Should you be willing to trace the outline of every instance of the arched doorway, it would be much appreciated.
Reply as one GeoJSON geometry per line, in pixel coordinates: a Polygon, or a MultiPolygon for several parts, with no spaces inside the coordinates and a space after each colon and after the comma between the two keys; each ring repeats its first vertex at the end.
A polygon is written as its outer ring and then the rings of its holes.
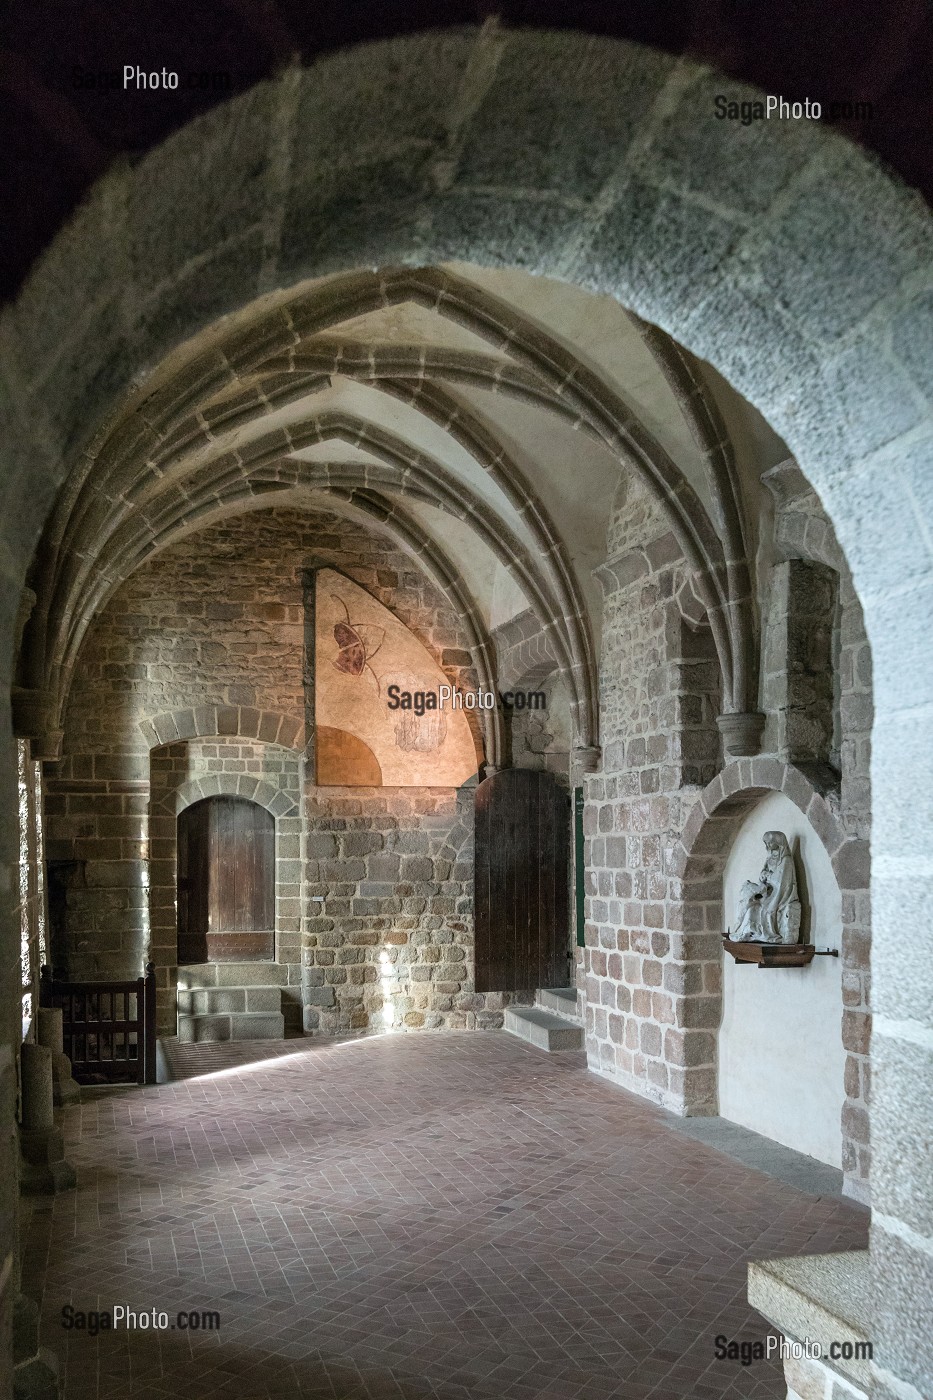
{"type": "Polygon", "coordinates": [[[178,816],[178,961],[180,965],[224,961],[270,960],[274,958],[275,888],[275,820],[271,812],[247,799],[219,794],[186,807],[178,816]]]}

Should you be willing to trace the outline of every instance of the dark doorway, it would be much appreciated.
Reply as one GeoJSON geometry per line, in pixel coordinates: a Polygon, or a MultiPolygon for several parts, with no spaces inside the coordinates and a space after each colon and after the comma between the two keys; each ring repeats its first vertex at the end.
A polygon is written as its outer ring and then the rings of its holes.
{"type": "Polygon", "coordinates": [[[475,878],[476,992],[560,987],[568,983],[569,931],[569,797],[551,773],[509,768],[481,782],[475,793],[475,878]]]}
{"type": "Polygon", "coordinates": [[[185,809],[178,817],[178,964],[274,959],[275,822],[272,814],[255,803],[238,797],[214,796],[185,809]]]}

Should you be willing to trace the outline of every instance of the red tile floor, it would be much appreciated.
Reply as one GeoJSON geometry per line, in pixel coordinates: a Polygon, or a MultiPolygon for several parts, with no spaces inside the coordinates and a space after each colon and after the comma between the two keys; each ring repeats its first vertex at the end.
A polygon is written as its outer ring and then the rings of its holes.
{"type": "Polygon", "coordinates": [[[33,1204],[25,1287],[43,1303],[43,1341],[58,1352],[66,1372],[65,1400],[266,1399],[331,1400],[665,1400],[784,1397],[780,1366],[760,1361],[749,1368],[714,1358],[715,1335],[752,1339],[766,1336],[767,1324],[745,1302],[745,1264],[751,1258],[865,1247],[867,1212],[837,1198],[809,1195],[671,1129],[669,1115],[587,1072],[581,1054],[548,1056],[502,1033],[448,1033],[268,1045],[264,1063],[238,1064],[244,1053],[211,1047],[202,1060],[229,1068],[165,1085],[102,1091],[66,1112],[67,1151],[78,1172],[78,1190],[33,1204]],[[138,1310],[217,1309],[220,1332],[62,1330],[59,1313],[66,1303],[86,1312],[124,1304],[138,1310]]]}

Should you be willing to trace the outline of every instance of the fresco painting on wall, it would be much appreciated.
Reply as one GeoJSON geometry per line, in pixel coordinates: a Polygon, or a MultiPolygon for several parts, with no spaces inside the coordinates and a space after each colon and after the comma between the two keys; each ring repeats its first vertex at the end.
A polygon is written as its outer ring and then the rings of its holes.
{"type": "Polygon", "coordinates": [[[322,786],[460,786],[477,772],[476,748],[465,712],[445,707],[419,715],[411,710],[391,710],[387,704],[390,685],[402,692],[435,692],[450,681],[421,642],[387,609],[361,587],[334,570],[322,569],[315,576],[315,735],[317,783],[322,786]]]}

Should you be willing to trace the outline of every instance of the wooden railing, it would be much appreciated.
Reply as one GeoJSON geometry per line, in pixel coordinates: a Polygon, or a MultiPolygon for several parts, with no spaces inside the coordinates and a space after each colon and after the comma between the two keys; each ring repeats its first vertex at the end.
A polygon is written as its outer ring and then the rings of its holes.
{"type": "Polygon", "coordinates": [[[156,1082],[156,994],[154,966],[149,962],[144,977],[125,981],[74,982],[54,979],[48,966],[42,968],[40,1002],[43,1007],[60,1007],[63,1013],[64,1052],[71,1060],[73,1077],[79,1084],[126,1083],[150,1084],[156,1082]]]}

